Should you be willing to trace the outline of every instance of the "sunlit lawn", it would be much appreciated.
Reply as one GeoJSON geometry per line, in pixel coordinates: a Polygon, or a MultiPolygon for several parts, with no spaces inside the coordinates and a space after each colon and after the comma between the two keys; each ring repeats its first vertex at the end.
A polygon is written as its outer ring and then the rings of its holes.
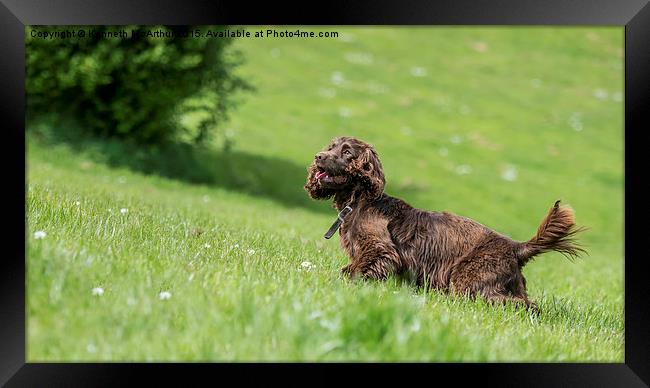
{"type": "Polygon", "coordinates": [[[622,28],[330,28],[342,33],[338,39],[249,39],[235,42],[247,61],[240,71],[258,90],[244,97],[225,129],[235,147],[228,157],[211,150],[197,151],[194,163],[205,167],[188,169],[188,180],[179,172],[148,175],[158,164],[145,167],[128,148],[89,143],[72,148],[28,134],[27,169],[28,361],[81,360],[256,360],[623,361],[623,183],[622,28]],[[335,135],[355,135],[377,146],[387,177],[387,192],[422,208],[451,211],[472,218],[518,240],[530,239],[548,208],[559,198],[574,207],[579,224],[591,227],[581,238],[590,254],[573,264],[554,252],[540,257],[525,267],[530,296],[543,308],[540,316],[416,289],[400,282],[349,282],[337,273],[347,260],[336,239],[321,238],[336,216],[327,203],[311,203],[302,189],[306,168],[314,154],[335,135]]]}

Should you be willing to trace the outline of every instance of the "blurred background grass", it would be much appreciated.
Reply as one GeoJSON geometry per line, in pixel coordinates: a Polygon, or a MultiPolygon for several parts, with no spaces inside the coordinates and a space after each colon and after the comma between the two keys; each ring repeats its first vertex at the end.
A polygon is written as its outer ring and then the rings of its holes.
{"type": "MultiPolygon", "coordinates": [[[[300,358],[315,341],[280,319],[283,304],[293,303],[308,290],[327,288],[332,292],[313,304],[349,302],[349,287],[330,283],[346,259],[334,241],[325,246],[319,239],[335,215],[327,203],[311,201],[302,188],[310,159],[334,136],[356,136],[376,146],[386,172],[387,192],[423,209],[451,211],[474,219],[518,240],[530,239],[548,208],[559,198],[575,208],[578,223],[591,229],[581,236],[590,256],[572,265],[557,253],[546,254],[525,268],[531,296],[562,320],[546,322],[558,338],[551,339],[547,330],[525,327],[529,346],[509,353],[512,343],[504,339],[501,350],[489,351],[492,342],[480,336],[459,348],[427,354],[425,348],[413,346],[391,353],[371,345],[340,350],[332,359],[451,359],[455,360],[558,359],[622,360],[623,294],[623,29],[618,27],[375,27],[300,27],[309,31],[339,31],[339,38],[235,39],[230,48],[246,60],[231,73],[253,85],[255,92],[232,95],[237,107],[215,130],[220,134],[200,144],[179,142],[145,145],[122,138],[87,136],[79,117],[52,118],[51,112],[40,111],[28,128],[28,182],[42,197],[31,195],[33,208],[49,208],[49,216],[28,209],[29,227],[35,230],[45,225],[67,231],[59,236],[69,255],[80,247],[70,242],[81,227],[56,213],[57,198],[89,197],[103,207],[117,197],[152,207],[164,226],[164,212],[181,205],[187,220],[202,220],[204,211],[214,217],[213,222],[245,240],[250,233],[260,233],[273,241],[250,237],[255,250],[267,249],[269,259],[281,268],[298,247],[305,246],[306,255],[317,255],[323,268],[318,277],[294,279],[293,275],[259,273],[262,291],[291,278],[290,290],[269,307],[267,330],[295,339],[295,346],[266,347],[263,355],[244,340],[236,359],[300,358]],[[568,301],[587,307],[578,310],[560,305],[568,301]],[[200,201],[205,194],[218,198],[218,204],[200,201]],[[117,176],[128,176],[128,185],[114,183],[117,176]],[[607,328],[590,329],[591,318],[607,328]],[[558,355],[544,340],[563,348],[558,355]],[[593,344],[587,344],[590,333],[595,333],[593,344]]],[[[45,333],[41,322],[51,322],[59,313],[48,304],[47,292],[54,284],[37,271],[30,274],[29,297],[34,358],[98,357],[80,350],[76,353],[55,333],[45,333]]],[[[452,322],[444,337],[465,334],[478,324],[467,316],[492,313],[463,306],[460,313],[437,299],[418,313],[430,335],[426,341],[441,341],[438,316],[441,302],[452,322]]],[[[155,247],[141,248],[152,256],[140,258],[135,234],[116,244],[135,245],[118,255],[121,260],[157,260],[155,247]]],[[[103,271],[116,274],[109,282],[126,287],[137,280],[117,262],[103,271]]],[[[29,249],[30,268],[40,268],[55,249],[29,249]]],[[[68,318],[83,311],[97,319],[103,315],[96,307],[71,305],[68,318]]],[[[179,117],[184,126],[199,128],[202,114],[189,112],[179,117]]],[[[400,313],[397,301],[384,310],[368,307],[372,317],[400,313]]],[[[126,343],[117,354],[125,358],[138,336],[115,336],[126,343]]],[[[495,326],[485,332],[498,337],[501,316],[489,316],[495,326]]],[[[197,300],[192,312],[200,306],[220,309],[220,302],[197,300]]],[[[232,289],[240,289],[248,276],[230,279],[232,289]]],[[[70,290],[81,292],[91,284],[82,278],[70,290]]],[[[365,300],[374,300],[375,292],[392,300],[379,285],[365,300]]],[[[248,294],[228,303],[258,300],[248,294]]],[[[229,266],[210,268],[225,277],[229,266]]],[[[214,349],[219,349],[220,336],[212,332],[214,349]]],[[[205,352],[202,359],[231,353],[205,352]]],[[[236,327],[250,318],[222,323],[236,327]]],[[[203,297],[219,287],[209,282],[203,297]]],[[[171,357],[193,358],[190,353],[172,353],[171,357]]],[[[511,323],[513,332],[521,329],[522,320],[511,323]]],[[[166,285],[180,280],[169,274],[166,285]]],[[[355,337],[342,329],[341,338],[355,337]]],[[[115,351],[99,359],[114,359],[115,351]]],[[[353,312],[339,305],[343,315],[353,312]]],[[[159,268],[144,273],[174,270],[159,268]]],[[[173,248],[162,256],[177,254],[173,248]]],[[[67,264],[60,271],[73,270],[67,264]]]]}

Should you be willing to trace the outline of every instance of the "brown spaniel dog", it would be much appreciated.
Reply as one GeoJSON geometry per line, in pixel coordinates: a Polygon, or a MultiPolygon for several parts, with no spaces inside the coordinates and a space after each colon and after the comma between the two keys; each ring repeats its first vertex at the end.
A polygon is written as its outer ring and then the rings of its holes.
{"type": "Polygon", "coordinates": [[[543,220],[534,237],[526,242],[515,241],[473,220],[446,212],[425,211],[413,208],[403,200],[384,194],[385,178],[377,154],[371,145],[352,137],[338,137],[323,151],[318,153],[309,169],[305,189],[313,199],[334,199],[333,206],[340,212],[337,220],[325,237],[329,238],[340,225],[340,241],[351,262],[340,270],[350,276],[385,280],[390,275],[406,275],[415,280],[418,285],[471,296],[480,294],[492,302],[513,301],[537,310],[536,304],[528,298],[522,267],[534,256],[549,251],[558,251],[571,259],[585,252],[573,239],[574,235],[584,229],[575,227],[573,211],[566,207],[560,207],[558,200],[543,220]]]}

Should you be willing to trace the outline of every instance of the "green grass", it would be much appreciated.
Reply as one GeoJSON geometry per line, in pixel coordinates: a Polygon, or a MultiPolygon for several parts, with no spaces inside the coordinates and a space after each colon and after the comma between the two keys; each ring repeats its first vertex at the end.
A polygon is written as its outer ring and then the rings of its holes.
{"type": "Polygon", "coordinates": [[[622,28],[330,28],[345,33],[341,39],[248,39],[235,42],[248,61],[239,71],[258,88],[233,114],[227,132],[235,146],[230,156],[208,150],[138,154],[127,146],[111,142],[55,143],[29,133],[27,156],[27,233],[28,361],[83,360],[212,360],[347,361],[359,360],[478,361],[623,361],[623,181],[622,28]],[[336,216],[327,203],[310,202],[302,188],[307,167],[316,152],[336,135],[355,135],[377,146],[387,176],[387,192],[422,208],[451,211],[472,218],[518,240],[530,239],[549,207],[559,198],[576,209],[578,223],[591,228],[580,237],[590,254],[573,264],[556,253],[542,255],[525,268],[530,296],[540,304],[542,315],[417,289],[394,279],[384,282],[348,281],[337,272],[348,260],[335,238],[327,242],[322,236],[336,216]],[[42,240],[34,237],[36,230],[48,233],[42,240]],[[310,271],[300,266],[305,260],[314,264],[310,271]],[[160,292],[171,292],[170,299],[160,300],[160,292]],[[103,295],[92,295],[97,286],[104,290],[103,295]]]}

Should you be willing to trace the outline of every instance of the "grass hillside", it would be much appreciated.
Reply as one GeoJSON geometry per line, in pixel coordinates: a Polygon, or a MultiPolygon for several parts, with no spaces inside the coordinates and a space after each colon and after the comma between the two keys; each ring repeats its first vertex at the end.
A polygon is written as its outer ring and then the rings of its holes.
{"type": "Polygon", "coordinates": [[[339,31],[338,39],[239,39],[234,45],[247,60],[238,72],[258,89],[254,94],[245,95],[224,131],[234,146],[227,155],[214,148],[139,150],[113,141],[56,142],[46,135],[48,123],[27,134],[27,357],[29,361],[82,360],[206,360],[353,361],[358,360],[489,361],[623,361],[623,28],[352,28],[324,27],[313,30],[339,31]],[[530,296],[540,304],[542,315],[421,290],[393,279],[386,282],[347,281],[337,272],[348,260],[335,237],[328,241],[321,237],[336,217],[328,203],[311,201],[302,188],[307,168],[315,153],[336,135],[355,135],[375,146],[385,169],[388,193],[421,208],[449,211],[472,218],[517,240],[529,240],[555,199],[574,207],[578,224],[591,228],[579,237],[590,254],[573,264],[555,252],[539,256],[524,269],[530,296]]]}

